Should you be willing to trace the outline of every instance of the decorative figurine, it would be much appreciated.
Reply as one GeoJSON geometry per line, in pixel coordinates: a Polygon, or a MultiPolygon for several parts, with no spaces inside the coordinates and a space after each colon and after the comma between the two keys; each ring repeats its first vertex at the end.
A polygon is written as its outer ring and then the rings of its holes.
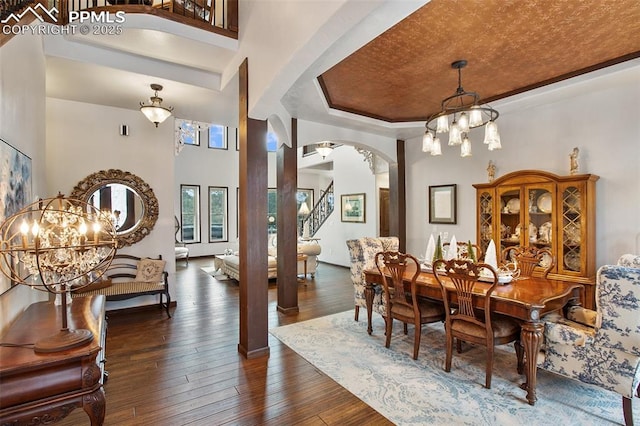
{"type": "Polygon", "coordinates": [[[578,159],[579,151],[578,147],[574,147],[572,152],[569,157],[570,157],[570,174],[573,175],[578,173],[579,167],[578,159]]]}
{"type": "Polygon", "coordinates": [[[487,168],[488,176],[488,181],[491,182],[494,180],[495,176],[495,172],[496,168],[494,163],[490,160],[487,168]]]}

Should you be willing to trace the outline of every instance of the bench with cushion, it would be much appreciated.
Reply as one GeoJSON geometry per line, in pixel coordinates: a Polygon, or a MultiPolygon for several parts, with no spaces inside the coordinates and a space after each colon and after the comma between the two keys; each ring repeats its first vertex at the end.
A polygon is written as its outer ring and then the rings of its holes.
{"type": "Polygon", "coordinates": [[[105,295],[107,301],[118,301],[146,295],[159,295],[160,308],[165,307],[168,317],[171,317],[169,310],[171,300],[168,283],[168,273],[164,270],[166,262],[160,256],[156,259],[142,258],[136,256],[123,254],[116,254],[101,280],[72,292],[73,298],[98,294],[105,295]],[[166,298],[166,303],[163,303],[163,294],[166,298]]]}

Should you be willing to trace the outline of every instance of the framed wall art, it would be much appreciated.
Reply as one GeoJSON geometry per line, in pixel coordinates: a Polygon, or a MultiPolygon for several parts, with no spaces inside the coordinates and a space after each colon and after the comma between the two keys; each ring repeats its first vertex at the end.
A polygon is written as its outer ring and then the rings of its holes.
{"type": "Polygon", "coordinates": [[[366,219],[366,198],[364,192],[359,194],[347,194],[341,195],[341,218],[342,222],[365,223],[366,219]]]}
{"type": "Polygon", "coordinates": [[[429,223],[442,224],[457,224],[457,211],[456,184],[450,184],[448,185],[443,185],[429,186],[429,223]]]}
{"type": "MultiPolygon", "coordinates": [[[[32,192],[32,163],[31,158],[27,156],[0,138],[0,223],[4,222],[5,219],[14,214],[33,201],[32,192]]],[[[11,280],[0,273],[0,295],[12,287],[11,280]]]]}

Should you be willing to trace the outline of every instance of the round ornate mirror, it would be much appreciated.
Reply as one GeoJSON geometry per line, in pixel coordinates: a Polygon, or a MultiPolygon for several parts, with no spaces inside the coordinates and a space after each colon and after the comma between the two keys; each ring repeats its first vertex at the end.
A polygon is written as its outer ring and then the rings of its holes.
{"type": "Polygon", "coordinates": [[[91,204],[97,208],[110,214],[117,232],[118,247],[123,247],[138,242],[151,232],[158,218],[158,201],[151,187],[139,177],[131,173],[115,169],[110,169],[94,173],[77,183],[70,196],[91,204]]]}

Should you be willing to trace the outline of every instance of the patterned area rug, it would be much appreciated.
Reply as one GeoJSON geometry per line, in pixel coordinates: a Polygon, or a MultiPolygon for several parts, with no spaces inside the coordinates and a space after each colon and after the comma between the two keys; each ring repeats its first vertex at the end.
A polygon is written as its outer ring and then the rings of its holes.
{"type": "MultiPolygon", "coordinates": [[[[485,347],[463,344],[463,353],[454,352],[451,373],[443,371],[445,355],[444,329],[441,323],[423,326],[420,353],[417,361],[413,361],[413,332],[410,326],[408,337],[403,334],[401,322],[395,321],[390,350],[384,347],[384,322],[380,315],[374,314],[373,335],[369,336],[366,331],[366,311],[361,311],[359,323],[353,320],[353,310],[342,313],[281,327],[270,329],[272,334],[334,380],[393,422],[400,425],[450,424],[463,425],[587,425],[624,424],[621,397],[617,394],[539,370],[537,390],[538,400],[534,407],[526,402],[526,392],[518,387],[525,377],[516,373],[516,357],[512,345],[498,346],[495,352],[494,369],[491,389],[485,389],[485,347]]],[[[634,419],[640,419],[640,406],[634,398],[634,419]]]]}

